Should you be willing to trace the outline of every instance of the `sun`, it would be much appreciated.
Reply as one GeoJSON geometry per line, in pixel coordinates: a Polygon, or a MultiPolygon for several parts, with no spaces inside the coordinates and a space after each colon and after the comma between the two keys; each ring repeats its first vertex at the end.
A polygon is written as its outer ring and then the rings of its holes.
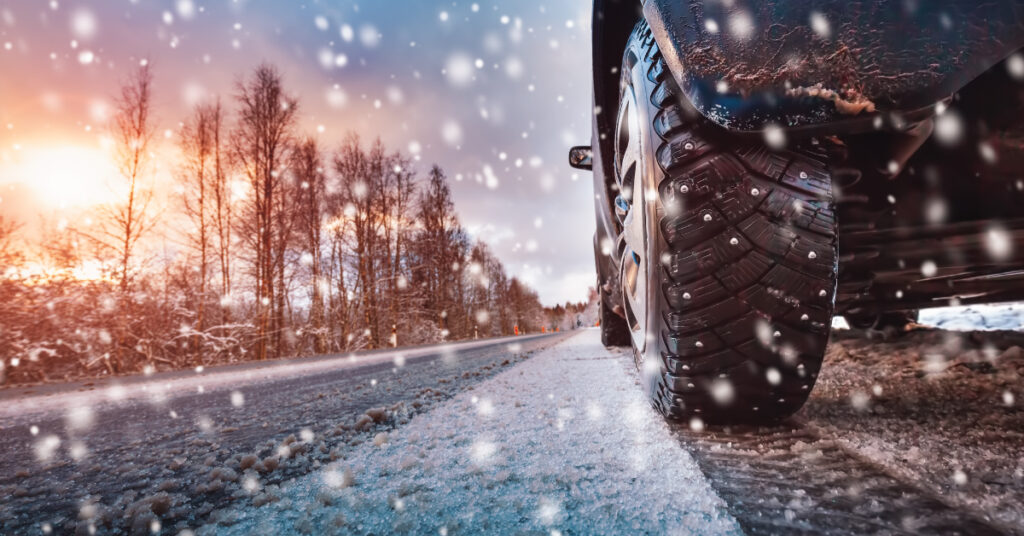
{"type": "Polygon", "coordinates": [[[25,149],[19,163],[13,164],[12,182],[19,182],[29,187],[36,195],[41,203],[56,208],[87,207],[107,202],[115,197],[110,185],[110,180],[116,176],[116,170],[108,154],[94,147],[68,146],[44,147],[32,149],[25,149]]]}

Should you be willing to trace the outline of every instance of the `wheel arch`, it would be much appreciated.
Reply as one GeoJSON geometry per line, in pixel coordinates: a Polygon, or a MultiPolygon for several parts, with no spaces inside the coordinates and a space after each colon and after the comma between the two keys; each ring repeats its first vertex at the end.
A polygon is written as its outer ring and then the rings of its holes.
{"type": "MultiPolygon", "coordinates": [[[[600,288],[617,279],[617,268],[613,256],[604,254],[603,243],[613,241],[617,235],[616,220],[613,204],[612,186],[615,182],[614,167],[614,140],[613,135],[619,102],[619,70],[627,42],[635,25],[642,17],[642,6],[640,0],[594,0],[592,20],[592,42],[593,104],[594,114],[592,138],[593,160],[593,173],[597,227],[594,244],[596,265],[600,288]]],[[[609,292],[601,290],[607,296],[609,292]]]]}
{"type": "Polygon", "coordinates": [[[876,0],[847,0],[843,2],[816,2],[809,0],[749,0],[737,6],[732,2],[699,2],[695,0],[644,0],[643,13],[684,98],[705,118],[734,133],[757,133],[774,124],[805,135],[873,132],[881,125],[898,128],[903,121],[932,115],[935,102],[946,99],[1024,45],[1024,0],[985,2],[974,0],[949,0],[941,2],[884,2],[876,0]]]}
{"type": "Polygon", "coordinates": [[[613,139],[611,134],[614,130],[619,96],[619,70],[626,44],[635,25],[643,17],[641,1],[637,0],[594,0],[592,29],[593,75],[593,94],[595,113],[594,145],[595,153],[595,163],[599,164],[602,177],[613,177],[613,139]]]}

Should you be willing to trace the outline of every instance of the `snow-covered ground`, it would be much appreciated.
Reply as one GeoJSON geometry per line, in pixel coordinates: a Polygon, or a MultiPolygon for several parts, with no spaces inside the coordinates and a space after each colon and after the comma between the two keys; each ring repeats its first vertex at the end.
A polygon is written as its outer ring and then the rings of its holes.
{"type": "Polygon", "coordinates": [[[1011,303],[994,305],[975,305],[922,310],[920,316],[920,323],[948,330],[968,331],[973,330],[1024,330],[1024,303],[1011,303]]]}
{"type": "MultiPolygon", "coordinates": [[[[454,534],[464,533],[579,534],[667,533],[686,534],[725,534],[741,532],[692,459],[669,432],[668,424],[651,409],[620,358],[601,347],[598,330],[590,330],[482,383],[388,435],[381,434],[345,458],[277,490],[274,501],[259,507],[246,500],[244,508],[219,513],[220,524],[201,528],[199,534],[369,533],[454,534]]],[[[253,495],[257,496],[258,476],[253,472],[253,495]]]]}
{"type": "MultiPolygon", "coordinates": [[[[959,331],[986,330],[1024,330],[1024,303],[1009,303],[1007,304],[959,306],[921,310],[919,318],[919,324],[948,330],[959,331]]],[[[835,316],[832,327],[840,329],[849,329],[849,325],[843,317],[835,316]]]]}

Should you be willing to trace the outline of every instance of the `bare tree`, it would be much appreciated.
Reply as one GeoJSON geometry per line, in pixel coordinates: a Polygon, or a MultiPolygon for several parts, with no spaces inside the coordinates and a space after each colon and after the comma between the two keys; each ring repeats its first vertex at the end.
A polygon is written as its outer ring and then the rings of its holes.
{"type": "MultiPolygon", "coordinates": [[[[219,99],[209,107],[208,127],[212,142],[213,169],[210,175],[209,194],[211,198],[212,222],[216,237],[216,246],[220,277],[220,294],[222,298],[230,298],[232,290],[232,265],[233,217],[233,196],[231,186],[229,182],[223,135],[224,123],[224,113],[219,99]]],[[[224,307],[222,321],[225,325],[228,321],[228,308],[224,307]]]]}
{"type": "Polygon", "coordinates": [[[447,178],[441,168],[435,165],[430,171],[425,187],[420,193],[417,216],[420,228],[415,245],[417,282],[423,286],[426,310],[435,314],[438,327],[444,335],[452,332],[450,318],[456,311],[452,309],[458,298],[456,286],[459,282],[464,252],[468,245],[455,213],[447,178]]]}
{"type": "Polygon", "coordinates": [[[298,106],[297,100],[285,94],[279,72],[271,65],[265,64],[258,67],[249,79],[238,83],[236,98],[239,108],[238,122],[231,139],[231,153],[240,170],[245,174],[251,188],[242,217],[241,231],[252,253],[252,275],[254,280],[257,313],[255,354],[257,359],[264,360],[279,353],[280,332],[283,328],[283,296],[278,296],[277,292],[284,292],[281,268],[283,262],[281,242],[287,239],[280,226],[283,207],[284,172],[291,144],[298,106]]]}
{"type": "Polygon", "coordinates": [[[352,233],[351,255],[355,271],[355,290],[358,301],[358,308],[368,345],[372,348],[379,347],[381,341],[378,323],[376,273],[378,259],[374,254],[379,236],[377,232],[379,223],[376,213],[377,203],[376,198],[380,190],[378,176],[374,171],[374,155],[366,153],[361,146],[358,136],[353,134],[347,137],[341,149],[334,159],[334,168],[339,180],[339,203],[348,222],[352,233]]]}
{"type": "Polygon", "coordinates": [[[22,225],[13,221],[8,221],[0,214],[0,277],[2,277],[8,268],[14,268],[21,260],[21,256],[15,247],[14,242],[15,234],[21,229],[22,225]]]}
{"type": "MultiPolygon", "coordinates": [[[[295,336],[291,329],[293,313],[291,303],[295,271],[293,268],[302,255],[293,255],[296,235],[298,191],[299,187],[294,180],[282,180],[272,207],[272,217],[275,240],[271,251],[272,272],[274,280],[274,294],[275,298],[271,320],[271,344],[275,356],[284,355],[291,351],[290,347],[295,341],[295,336]]],[[[288,150],[287,163],[281,173],[285,172],[292,159],[291,155],[295,146],[289,146],[288,150]]]]}
{"type": "MultiPolygon", "coordinates": [[[[387,313],[390,324],[395,327],[409,324],[410,302],[408,250],[415,219],[415,208],[416,182],[411,161],[399,154],[393,154],[388,157],[383,169],[382,192],[379,198],[379,210],[382,220],[383,255],[382,262],[382,270],[386,279],[387,313]]],[[[395,346],[400,342],[397,337],[390,343],[395,346]]]]}
{"type": "MultiPolygon", "coordinates": [[[[38,221],[39,237],[38,247],[41,258],[48,267],[63,271],[70,270],[81,264],[84,253],[80,239],[83,235],[76,231],[69,232],[61,226],[59,222],[51,218],[40,216],[38,221]]],[[[88,245],[99,247],[98,243],[91,241],[85,241],[88,245]]]]}
{"type": "Polygon", "coordinates": [[[326,178],[321,150],[316,140],[312,138],[305,138],[297,147],[293,155],[293,169],[298,186],[296,190],[297,204],[296,216],[304,260],[309,269],[310,308],[309,315],[310,330],[313,336],[313,351],[318,354],[327,353],[327,335],[325,329],[324,290],[329,287],[323,277],[323,244],[322,233],[326,212],[326,178]]]}
{"type": "Polygon", "coordinates": [[[494,323],[492,317],[501,297],[495,290],[491,277],[491,268],[497,261],[484,242],[475,242],[470,253],[469,265],[464,273],[464,282],[467,288],[466,294],[467,298],[465,303],[471,332],[474,337],[482,333],[486,335],[492,333],[494,323]]]}
{"type": "Polygon", "coordinates": [[[494,297],[491,314],[497,316],[490,333],[492,335],[507,335],[513,333],[513,321],[507,307],[506,293],[508,285],[508,278],[499,259],[495,257],[489,260],[486,266],[486,271],[492,296],[494,297]]]}
{"type": "Polygon", "coordinates": [[[129,75],[116,101],[116,111],[111,129],[115,144],[115,159],[118,170],[124,181],[123,195],[119,200],[104,207],[101,211],[103,223],[98,233],[83,234],[108,253],[113,253],[116,259],[114,272],[120,293],[119,324],[116,329],[117,339],[113,359],[105,362],[110,373],[116,372],[131,366],[123,361],[122,348],[137,346],[126,344],[132,307],[130,295],[136,249],[141,238],[147,234],[159,220],[151,211],[152,191],[147,182],[155,130],[152,114],[153,99],[152,95],[153,77],[149,62],[144,62],[129,75]]]}
{"type": "MultiPolygon", "coordinates": [[[[193,346],[198,365],[202,360],[201,335],[207,328],[206,307],[209,300],[208,290],[214,246],[215,242],[223,242],[219,239],[220,229],[216,226],[221,207],[218,202],[224,186],[224,175],[220,165],[220,106],[216,105],[198,105],[182,130],[179,143],[182,157],[181,176],[183,186],[183,206],[185,214],[191,221],[193,227],[188,234],[188,241],[198,258],[197,268],[199,273],[198,286],[195,298],[195,316],[193,346]]],[[[226,270],[222,263],[221,270],[226,270]]]]}
{"type": "Polygon", "coordinates": [[[347,283],[346,270],[348,250],[346,244],[350,227],[340,195],[328,196],[328,222],[326,227],[329,244],[329,261],[324,268],[326,277],[330,282],[329,306],[331,331],[335,350],[348,350],[353,337],[349,289],[347,283]]]}
{"type": "Polygon", "coordinates": [[[144,62],[132,74],[123,86],[117,102],[113,128],[118,169],[125,182],[125,193],[122,201],[109,207],[106,215],[111,224],[106,231],[107,241],[118,253],[118,278],[122,296],[129,292],[133,253],[140,239],[153,227],[157,218],[148,212],[152,197],[152,191],[145,182],[149,169],[155,128],[152,113],[152,94],[153,76],[149,62],[144,62]]]}

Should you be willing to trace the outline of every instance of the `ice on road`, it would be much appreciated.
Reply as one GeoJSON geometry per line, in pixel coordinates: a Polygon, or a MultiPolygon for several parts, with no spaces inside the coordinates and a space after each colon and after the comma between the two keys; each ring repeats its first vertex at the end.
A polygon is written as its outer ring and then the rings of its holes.
{"type": "MultiPolygon", "coordinates": [[[[338,461],[280,488],[274,501],[260,507],[250,506],[220,512],[199,534],[376,533],[458,534],[463,533],[602,533],[739,534],[740,530],[691,457],[671,435],[667,424],[652,408],[631,375],[624,368],[624,359],[600,346],[598,330],[587,331],[462,393],[389,435],[380,434],[338,461]]],[[[255,475],[250,475],[253,494],[260,488],[255,475]]]]}

